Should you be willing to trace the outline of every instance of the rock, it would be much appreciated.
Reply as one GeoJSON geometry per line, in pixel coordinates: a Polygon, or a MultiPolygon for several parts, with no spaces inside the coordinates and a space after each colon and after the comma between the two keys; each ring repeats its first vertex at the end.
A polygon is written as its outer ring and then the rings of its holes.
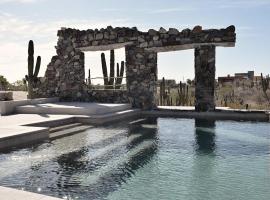
{"type": "Polygon", "coordinates": [[[103,33],[99,33],[95,35],[95,39],[98,40],[104,39],[103,38],[103,33]]]}
{"type": "Polygon", "coordinates": [[[165,30],[162,26],[161,28],[160,26],[159,33],[163,34],[167,33],[166,28],[165,30]]]}
{"type": "Polygon", "coordinates": [[[146,48],[148,45],[148,43],[147,42],[144,42],[139,45],[141,49],[142,48],[146,48]]]}
{"type": "Polygon", "coordinates": [[[192,33],[198,33],[202,32],[202,26],[195,26],[192,31],[192,33]]]}
{"type": "Polygon", "coordinates": [[[159,36],[154,36],[153,39],[155,41],[159,39],[159,36]]]}
{"type": "Polygon", "coordinates": [[[235,32],[235,26],[233,25],[230,26],[225,29],[229,32],[235,32]]]}
{"type": "Polygon", "coordinates": [[[168,34],[171,35],[175,35],[179,34],[179,31],[177,29],[173,28],[169,28],[168,34]]]}
{"type": "Polygon", "coordinates": [[[186,29],[182,30],[181,34],[182,33],[184,37],[189,37],[191,30],[189,29],[186,29]]]}
{"type": "Polygon", "coordinates": [[[149,29],[148,32],[149,35],[153,36],[157,35],[157,31],[153,29],[149,29]]]}

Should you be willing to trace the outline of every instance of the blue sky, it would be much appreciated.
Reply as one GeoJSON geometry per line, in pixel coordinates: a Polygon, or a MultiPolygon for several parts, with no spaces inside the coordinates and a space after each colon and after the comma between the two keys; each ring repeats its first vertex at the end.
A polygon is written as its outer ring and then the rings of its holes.
{"type": "MultiPolygon", "coordinates": [[[[255,73],[270,73],[270,28],[269,24],[270,14],[270,0],[208,0],[200,1],[191,0],[187,1],[177,0],[138,0],[134,1],[128,0],[52,0],[0,0],[0,73],[7,77],[11,82],[22,78],[27,72],[27,45],[29,40],[33,38],[35,45],[35,55],[41,55],[42,59],[42,65],[40,75],[42,77],[51,57],[56,54],[54,46],[56,45],[57,39],[56,32],[62,27],[68,27],[84,29],[106,27],[107,25],[118,26],[136,26],[140,29],[145,31],[151,28],[159,29],[161,26],[165,28],[174,27],[180,30],[186,28],[192,28],[196,25],[202,25],[204,29],[211,28],[221,28],[226,27],[232,24],[236,26],[237,38],[236,48],[217,48],[217,58],[216,62],[217,72],[217,76],[220,76],[250,70],[255,70],[255,73]]],[[[162,53],[158,53],[158,67],[159,77],[173,78],[179,80],[194,77],[194,63],[193,50],[162,53]]],[[[100,57],[100,52],[92,53],[87,52],[86,55],[86,67],[91,66],[93,76],[101,76],[100,57]]],[[[119,61],[124,59],[124,50],[121,49],[116,52],[117,58],[119,61]]]]}

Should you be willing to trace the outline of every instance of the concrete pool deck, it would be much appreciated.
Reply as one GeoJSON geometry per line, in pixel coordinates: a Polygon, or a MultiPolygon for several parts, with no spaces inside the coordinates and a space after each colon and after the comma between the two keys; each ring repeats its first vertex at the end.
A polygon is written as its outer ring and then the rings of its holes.
{"type": "Polygon", "coordinates": [[[60,198],[57,198],[43,195],[30,192],[26,192],[26,191],[9,188],[0,186],[0,199],[3,200],[60,200],[60,198]]]}
{"type": "Polygon", "coordinates": [[[17,106],[16,109],[16,113],[31,114],[58,114],[79,115],[96,115],[110,113],[126,110],[131,109],[131,105],[129,104],[125,104],[103,103],[97,103],[75,102],[56,102],[54,103],[48,103],[31,105],[17,106]]]}

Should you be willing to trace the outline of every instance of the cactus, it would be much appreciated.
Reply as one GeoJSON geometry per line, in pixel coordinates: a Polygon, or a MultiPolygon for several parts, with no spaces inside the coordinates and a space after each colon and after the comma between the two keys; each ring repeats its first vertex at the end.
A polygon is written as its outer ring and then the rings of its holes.
{"type": "Polygon", "coordinates": [[[28,98],[31,99],[34,97],[33,90],[33,88],[38,81],[38,75],[40,68],[41,62],[41,58],[39,55],[37,58],[35,69],[34,68],[34,44],[32,40],[30,40],[28,46],[28,75],[25,76],[25,79],[28,83],[28,98]]]}
{"type": "Polygon", "coordinates": [[[114,50],[111,50],[110,53],[110,75],[108,78],[107,67],[105,55],[104,53],[101,53],[101,59],[103,75],[104,81],[105,89],[113,89],[114,87],[114,64],[115,66],[114,61],[114,50]]]}
{"type": "Polygon", "coordinates": [[[189,101],[189,97],[188,93],[189,89],[188,85],[185,84],[185,85],[180,81],[179,85],[179,89],[177,90],[178,94],[177,100],[176,101],[178,106],[182,106],[181,105],[183,106],[188,105],[189,101]]]}
{"type": "Polygon", "coordinates": [[[115,89],[120,89],[120,87],[122,83],[124,72],[124,61],[121,62],[121,67],[119,71],[119,63],[117,63],[117,75],[115,89]]]}
{"type": "Polygon", "coordinates": [[[107,72],[107,68],[105,54],[103,53],[101,53],[101,58],[102,68],[104,80],[105,89],[106,87],[109,83],[108,75],[107,72]]]}
{"type": "Polygon", "coordinates": [[[163,106],[165,102],[165,79],[163,76],[162,81],[160,84],[160,105],[163,106]]]}
{"type": "Polygon", "coordinates": [[[115,61],[114,50],[111,50],[110,53],[110,71],[109,84],[111,89],[113,89],[114,81],[114,77],[115,65],[115,61]]]}
{"type": "Polygon", "coordinates": [[[92,85],[91,84],[91,78],[90,69],[89,67],[88,74],[88,86],[92,85]]]}
{"type": "Polygon", "coordinates": [[[268,96],[267,91],[269,88],[270,79],[269,75],[264,78],[262,72],[261,75],[261,81],[262,89],[266,99],[267,99],[267,100],[270,105],[270,100],[268,96]]]}

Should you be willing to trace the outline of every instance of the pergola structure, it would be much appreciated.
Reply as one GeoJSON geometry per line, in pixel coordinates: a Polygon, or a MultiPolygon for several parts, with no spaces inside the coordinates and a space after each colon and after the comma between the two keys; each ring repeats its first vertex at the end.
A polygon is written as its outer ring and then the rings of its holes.
{"type": "Polygon", "coordinates": [[[195,26],[192,30],[186,29],[180,31],[174,28],[170,28],[167,32],[163,27],[158,30],[151,29],[147,32],[138,31],[136,27],[131,28],[121,27],[114,28],[109,26],[104,29],[75,30],[77,29],[63,28],[58,31],[57,55],[53,57],[47,68],[42,87],[38,88],[36,92],[38,96],[58,96],[62,98],[68,98],[73,100],[86,98],[87,95],[84,88],[85,73],[84,56],[85,51],[102,51],[120,48],[125,48],[126,56],[126,74],[127,94],[129,101],[134,107],[146,109],[151,109],[155,107],[157,102],[156,98],[157,86],[157,62],[158,52],[164,52],[191,49],[195,49],[195,111],[211,111],[215,110],[214,92],[215,86],[215,51],[216,47],[234,47],[236,39],[235,26],[230,26],[224,29],[213,29],[203,30],[201,26],[195,26]]]}

